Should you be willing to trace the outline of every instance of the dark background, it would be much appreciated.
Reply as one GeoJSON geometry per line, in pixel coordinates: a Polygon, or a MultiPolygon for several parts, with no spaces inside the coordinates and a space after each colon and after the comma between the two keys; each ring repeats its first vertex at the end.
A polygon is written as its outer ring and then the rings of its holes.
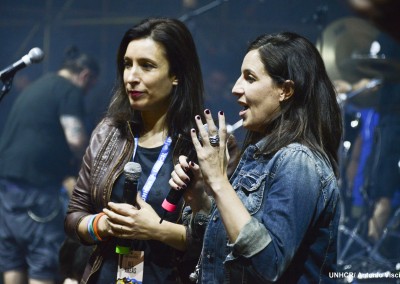
{"type": "MultiPolygon", "coordinates": [[[[12,91],[0,103],[0,131],[2,130],[7,112],[21,89],[45,72],[56,71],[60,64],[65,50],[69,45],[76,45],[81,51],[89,53],[99,60],[101,72],[97,85],[86,98],[86,104],[88,115],[88,128],[91,130],[103,114],[109,101],[115,76],[115,58],[120,39],[128,28],[142,19],[151,16],[165,16],[179,18],[185,21],[194,36],[202,66],[207,94],[206,106],[214,113],[221,109],[225,111],[229,124],[233,124],[239,119],[238,112],[240,108],[235,102],[235,97],[231,95],[231,89],[240,73],[240,67],[247,43],[260,34],[269,32],[290,31],[299,33],[316,42],[327,25],[341,18],[354,15],[345,0],[241,0],[221,1],[199,0],[58,0],[1,0],[0,5],[0,70],[18,60],[32,48],[37,46],[44,50],[45,58],[42,63],[32,65],[18,72],[14,79],[12,91]]],[[[240,128],[235,134],[241,141],[243,132],[240,128]]]]}
{"type": "MultiPolygon", "coordinates": [[[[224,110],[229,124],[233,124],[239,120],[238,112],[240,108],[236,103],[236,99],[231,93],[232,87],[240,73],[240,66],[248,43],[260,34],[284,31],[290,31],[300,33],[316,43],[331,24],[348,17],[356,17],[345,0],[232,0],[228,1],[198,0],[0,0],[0,71],[28,53],[31,48],[40,47],[45,53],[45,58],[41,63],[33,65],[19,71],[15,76],[12,89],[0,103],[0,135],[4,126],[7,114],[19,92],[31,82],[46,72],[55,71],[59,68],[66,48],[73,45],[97,58],[101,68],[101,73],[96,86],[86,97],[87,125],[90,132],[104,114],[110,99],[116,72],[115,65],[116,52],[124,32],[130,27],[145,18],[152,16],[162,16],[179,18],[185,21],[192,33],[199,53],[206,89],[206,105],[214,114],[219,110],[224,110]]],[[[241,128],[234,132],[240,143],[244,137],[244,130],[241,128]]],[[[347,41],[335,47],[346,49],[347,41]]]]}

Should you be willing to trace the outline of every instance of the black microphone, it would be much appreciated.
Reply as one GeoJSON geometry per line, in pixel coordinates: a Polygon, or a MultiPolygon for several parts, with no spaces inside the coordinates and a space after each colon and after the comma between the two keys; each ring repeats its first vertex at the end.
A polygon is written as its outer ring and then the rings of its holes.
{"type": "Polygon", "coordinates": [[[184,191],[183,189],[179,190],[175,190],[171,188],[167,196],[164,200],[162,204],[163,210],[164,208],[163,214],[161,218],[159,223],[161,224],[165,217],[168,211],[169,213],[174,212],[176,209],[177,205],[181,199],[183,195],[184,191]]]}
{"type": "MultiPolygon", "coordinates": [[[[159,223],[161,224],[165,217],[167,213],[167,212],[171,213],[175,211],[177,208],[177,206],[183,195],[185,190],[184,189],[178,190],[171,188],[167,196],[164,200],[162,204],[162,208],[164,209],[163,214],[161,218],[159,223]]],[[[193,175],[191,171],[187,173],[192,180],[193,176],[193,175]]]]}
{"type": "MultiPolygon", "coordinates": [[[[138,190],[138,181],[140,177],[142,171],[141,164],[134,162],[128,162],[124,167],[124,172],[125,178],[123,192],[122,202],[130,204],[137,207],[137,203],[136,199],[138,190]]],[[[116,253],[121,254],[127,254],[130,252],[130,248],[131,240],[127,239],[117,239],[116,253]]]]}
{"type": "Polygon", "coordinates": [[[128,162],[124,167],[124,172],[125,178],[123,194],[122,201],[125,203],[132,204],[130,205],[136,206],[137,204],[136,200],[138,189],[138,181],[140,177],[142,170],[141,166],[139,163],[133,162],[128,162]]]}
{"type": "Polygon", "coordinates": [[[18,71],[32,64],[33,63],[38,63],[42,61],[44,57],[44,53],[40,48],[36,47],[30,50],[28,54],[24,55],[21,59],[9,66],[0,72],[0,78],[1,80],[5,80],[11,78],[18,71]]]}
{"type": "MultiPolygon", "coordinates": [[[[167,196],[164,200],[162,204],[162,208],[164,209],[163,214],[161,218],[159,223],[161,224],[165,218],[167,213],[167,212],[171,213],[175,211],[179,202],[181,199],[184,193],[184,189],[178,190],[174,190],[176,189],[171,188],[167,196]]],[[[187,172],[191,180],[193,177],[193,173],[191,171],[187,172]]],[[[208,130],[208,124],[203,124],[203,128],[204,127],[207,132],[208,130]]],[[[195,154],[194,149],[192,149],[191,154],[187,155],[189,157],[195,154]]],[[[201,138],[202,137],[198,136],[199,141],[201,142],[201,138]]],[[[195,157],[190,157],[189,160],[194,158],[195,157]]]]}

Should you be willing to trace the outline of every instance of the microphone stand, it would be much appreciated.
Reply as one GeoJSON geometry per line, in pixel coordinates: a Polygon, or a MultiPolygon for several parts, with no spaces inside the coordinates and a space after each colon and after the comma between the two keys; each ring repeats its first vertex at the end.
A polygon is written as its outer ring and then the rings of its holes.
{"type": "Polygon", "coordinates": [[[14,77],[12,76],[2,80],[3,84],[3,86],[1,90],[0,97],[0,103],[4,96],[11,90],[13,79],[14,77]]]}

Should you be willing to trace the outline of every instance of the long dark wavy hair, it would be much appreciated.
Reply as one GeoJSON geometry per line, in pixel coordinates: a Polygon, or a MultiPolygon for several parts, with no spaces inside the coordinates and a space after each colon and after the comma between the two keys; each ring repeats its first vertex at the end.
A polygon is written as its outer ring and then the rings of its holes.
{"type": "Polygon", "coordinates": [[[194,120],[195,115],[202,115],[203,111],[204,97],[203,99],[204,91],[201,69],[197,52],[194,41],[190,32],[184,23],[176,19],[166,18],[150,18],[145,20],[126,31],[122,39],[118,50],[117,59],[117,76],[113,92],[114,92],[107,114],[124,135],[128,135],[127,126],[127,120],[133,123],[135,131],[140,131],[143,126],[140,112],[131,108],[123,80],[124,64],[124,58],[128,44],[133,40],[146,38],[150,38],[164,47],[167,59],[170,67],[169,74],[177,77],[178,85],[173,87],[170,96],[171,96],[166,118],[166,125],[168,129],[168,135],[176,142],[178,135],[184,135],[190,142],[190,129],[195,127],[194,120]]]}
{"type": "Polygon", "coordinates": [[[339,176],[338,165],[338,152],[342,137],[342,121],[340,108],[337,102],[335,89],[327,74],[324,63],[318,51],[310,41],[296,33],[285,32],[276,34],[259,36],[249,46],[247,52],[257,50],[266,71],[276,84],[281,85],[287,80],[294,81],[294,94],[288,99],[280,102],[281,112],[279,116],[268,122],[264,134],[248,131],[243,146],[245,147],[268,135],[267,142],[261,152],[266,155],[272,155],[283,147],[295,142],[303,144],[329,158],[336,175],[339,176]]]}

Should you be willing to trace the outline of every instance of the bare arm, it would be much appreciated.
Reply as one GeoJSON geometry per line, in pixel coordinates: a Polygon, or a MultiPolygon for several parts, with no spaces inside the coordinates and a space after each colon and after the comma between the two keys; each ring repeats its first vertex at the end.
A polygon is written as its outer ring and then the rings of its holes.
{"type": "Polygon", "coordinates": [[[226,131],[225,118],[222,112],[218,114],[219,126],[219,131],[216,127],[210,113],[205,112],[208,127],[208,131],[206,131],[200,119],[196,118],[196,123],[200,133],[203,143],[201,144],[197,137],[196,133],[192,131],[191,135],[194,146],[195,146],[200,166],[203,177],[206,184],[210,189],[220,213],[228,236],[231,243],[234,243],[245,225],[251,220],[251,216],[237,195],[229,181],[227,172],[229,157],[227,154],[227,140],[228,136],[226,131]],[[218,147],[213,147],[209,141],[209,137],[218,133],[220,138],[220,143],[218,147]]]}
{"type": "Polygon", "coordinates": [[[68,144],[71,150],[76,158],[81,159],[84,153],[85,149],[87,145],[88,139],[87,134],[83,122],[77,117],[69,115],[62,115],[60,118],[60,122],[64,130],[65,137],[68,144]]]}
{"type": "MultiPolygon", "coordinates": [[[[186,185],[189,178],[186,172],[191,169],[195,182],[201,180],[201,186],[197,188],[191,184],[185,194],[185,199],[195,214],[197,212],[208,214],[211,206],[211,201],[202,188],[206,190],[208,194],[213,196],[220,213],[231,244],[235,242],[244,226],[250,222],[251,217],[247,210],[237,195],[229,181],[228,176],[230,173],[228,167],[228,163],[231,159],[230,154],[227,148],[227,140],[228,136],[226,130],[225,119],[223,113],[219,113],[219,129],[220,143],[219,147],[212,147],[209,141],[209,136],[218,133],[218,131],[208,110],[205,116],[207,120],[208,131],[206,131],[199,116],[196,121],[203,143],[200,143],[194,128],[191,133],[192,140],[196,150],[200,166],[191,161],[187,162],[185,156],[180,156],[179,161],[171,175],[169,183],[171,187],[177,190],[181,190],[186,185]]],[[[232,166],[236,166],[238,153],[235,150],[232,166]]]]}

